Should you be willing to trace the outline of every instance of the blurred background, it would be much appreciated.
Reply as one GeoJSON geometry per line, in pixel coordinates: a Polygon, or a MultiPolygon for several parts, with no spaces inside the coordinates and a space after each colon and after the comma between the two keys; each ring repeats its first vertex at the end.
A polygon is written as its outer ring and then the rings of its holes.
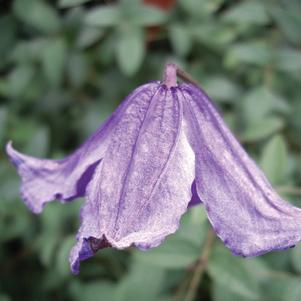
{"type": "Polygon", "coordinates": [[[162,78],[163,66],[167,60],[175,62],[196,78],[218,106],[228,124],[251,155],[263,169],[272,183],[285,198],[301,207],[301,110],[301,1],[251,0],[119,0],[57,0],[0,0],[0,138],[1,142],[0,171],[0,301],[20,300],[121,301],[190,300],[195,294],[195,300],[234,301],[268,300],[273,301],[301,301],[301,245],[287,251],[275,252],[253,259],[244,259],[232,256],[216,237],[208,253],[209,261],[204,263],[204,277],[194,285],[190,284],[199,266],[198,262],[204,246],[208,246],[207,230],[208,224],[202,206],[195,207],[183,217],[180,230],[169,238],[159,247],[145,253],[132,249],[124,251],[106,249],[82,264],[80,276],[73,276],[69,270],[68,253],[75,240],[75,234],[79,224],[79,210],[83,200],[64,205],[55,202],[48,204],[42,215],[34,216],[23,204],[19,195],[19,179],[14,168],[10,165],[4,152],[4,144],[11,138],[18,150],[35,156],[61,158],[73,150],[90,135],[134,88],[150,80],[162,78]]]}

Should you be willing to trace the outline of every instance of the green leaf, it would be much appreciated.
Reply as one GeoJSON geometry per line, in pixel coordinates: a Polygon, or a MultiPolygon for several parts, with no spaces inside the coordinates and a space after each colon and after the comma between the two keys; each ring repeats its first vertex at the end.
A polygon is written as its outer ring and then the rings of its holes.
{"type": "Polygon", "coordinates": [[[284,8],[283,8],[279,6],[273,6],[271,7],[271,11],[272,15],[280,28],[289,40],[292,42],[300,45],[301,43],[301,34],[300,30],[301,26],[301,17],[300,19],[301,10],[297,6],[293,5],[288,2],[284,8]]]}
{"type": "Polygon", "coordinates": [[[197,260],[201,246],[204,241],[206,233],[206,224],[202,217],[205,212],[201,213],[196,209],[200,208],[194,208],[193,211],[183,217],[180,229],[174,234],[168,237],[159,247],[152,249],[147,252],[143,252],[137,251],[134,256],[137,260],[156,266],[172,269],[179,269],[184,268],[197,260]],[[194,212],[198,214],[196,223],[194,220],[194,212]]]}
{"type": "Polygon", "coordinates": [[[82,86],[85,82],[87,78],[89,67],[87,58],[86,58],[82,52],[74,52],[69,55],[67,68],[68,74],[69,79],[73,87],[78,87],[82,86]]]}
{"type": "Polygon", "coordinates": [[[72,281],[70,291],[74,301],[95,301],[96,296],[97,296],[97,300],[113,300],[112,295],[113,295],[115,290],[116,290],[116,286],[113,283],[104,281],[100,281],[90,281],[86,283],[81,283],[78,281],[72,281]]]}
{"type": "Polygon", "coordinates": [[[77,38],[76,44],[78,48],[82,48],[80,49],[86,48],[91,46],[99,40],[100,40],[104,33],[103,29],[101,28],[92,27],[88,26],[83,28],[82,29],[79,34],[77,38]]]}
{"type": "Polygon", "coordinates": [[[230,290],[227,285],[223,285],[217,282],[214,282],[213,287],[212,293],[213,295],[213,300],[216,301],[248,301],[253,300],[252,298],[244,297],[243,297],[239,294],[230,290]]]}
{"type": "Polygon", "coordinates": [[[51,39],[47,41],[43,50],[42,57],[42,65],[44,73],[50,85],[56,87],[61,85],[63,78],[63,74],[66,60],[67,52],[67,47],[64,39],[59,38],[51,39]]]}
{"type": "Polygon", "coordinates": [[[179,238],[175,236],[169,238],[160,246],[156,248],[152,249],[145,253],[139,252],[135,252],[135,258],[140,261],[157,266],[172,269],[179,269],[184,268],[197,260],[199,253],[199,249],[193,244],[188,242],[184,239],[179,238]]]}
{"type": "Polygon", "coordinates": [[[17,25],[12,16],[7,16],[3,17],[0,17],[0,35],[1,39],[0,48],[0,57],[1,55],[0,67],[5,64],[5,59],[10,55],[11,50],[15,48],[16,37],[17,25]]]}
{"type": "Polygon", "coordinates": [[[197,17],[201,17],[213,14],[220,6],[223,2],[225,0],[179,0],[180,5],[191,15],[197,17]]]}
{"type": "Polygon", "coordinates": [[[92,0],[60,0],[58,5],[62,8],[66,8],[79,5],[86,3],[92,0]]]}
{"type": "Polygon", "coordinates": [[[192,39],[189,29],[184,26],[180,24],[175,24],[169,27],[169,36],[173,47],[176,53],[180,56],[186,56],[189,52],[191,48],[192,44],[192,39]]]}
{"type": "Polygon", "coordinates": [[[134,25],[147,26],[159,25],[167,21],[167,14],[163,11],[153,6],[141,5],[135,5],[137,6],[132,6],[130,10],[127,11],[127,17],[130,23],[134,25]]]}
{"type": "Polygon", "coordinates": [[[245,259],[233,256],[230,252],[223,247],[216,247],[213,252],[209,261],[208,270],[210,275],[213,279],[218,284],[226,287],[229,291],[239,295],[244,298],[248,298],[250,300],[258,300],[260,296],[259,285],[256,279],[244,264],[245,259]]]}
{"type": "Polygon", "coordinates": [[[7,295],[1,292],[0,293],[0,301],[11,301],[12,299],[7,295]]]}
{"type": "Polygon", "coordinates": [[[24,152],[33,155],[31,156],[41,157],[45,157],[47,154],[49,146],[49,140],[50,137],[48,128],[40,126],[35,129],[36,130],[32,133],[30,141],[29,140],[24,150],[24,152]]]}
{"type": "Polygon", "coordinates": [[[237,5],[234,6],[225,12],[224,16],[224,20],[230,22],[241,24],[248,24],[263,25],[269,22],[269,17],[268,17],[264,3],[255,0],[251,1],[246,1],[242,2],[237,5]]]}
{"type": "Polygon", "coordinates": [[[231,46],[228,50],[226,54],[225,61],[226,66],[233,68],[241,64],[251,64],[255,65],[262,66],[266,65],[270,60],[271,53],[267,43],[263,41],[253,41],[251,42],[238,43],[231,46]]]}
{"type": "Polygon", "coordinates": [[[115,295],[114,301],[126,301],[139,300],[150,301],[157,300],[157,297],[164,283],[164,271],[158,268],[151,265],[145,265],[140,262],[136,263],[132,265],[132,269],[128,275],[120,282],[116,290],[115,295]]]}
{"type": "Polygon", "coordinates": [[[286,48],[275,51],[275,65],[277,69],[282,71],[294,73],[300,73],[301,71],[301,51],[299,50],[294,49],[290,48],[286,48]]]}
{"type": "Polygon", "coordinates": [[[116,51],[117,61],[122,72],[126,75],[131,76],[137,72],[143,60],[145,54],[144,41],[144,36],[142,31],[138,28],[129,27],[119,31],[119,37],[117,41],[116,51]]]}
{"type": "Polygon", "coordinates": [[[16,68],[8,75],[7,89],[6,93],[10,95],[9,96],[13,97],[17,97],[23,94],[24,92],[27,88],[32,79],[33,79],[35,71],[34,67],[30,64],[20,64],[16,66],[16,68]]]}
{"type": "Polygon", "coordinates": [[[301,273],[301,244],[300,244],[298,245],[297,245],[292,249],[290,254],[291,256],[291,261],[293,265],[293,267],[300,275],[301,273]]]}
{"type": "Polygon", "coordinates": [[[70,251],[75,242],[74,236],[70,235],[60,242],[60,246],[57,254],[56,259],[55,267],[57,271],[60,276],[69,276],[70,274],[70,268],[68,259],[70,251]]]}
{"type": "Polygon", "coordinates": [[[60,20],[56,12],[52,7],[42,0],[15,0],[13,6],[14,12],[19,19],[28,25],[42,32],[48,33],[52,33],[58,31],[60,27],[60,20]]]}
{"type": "Polygon", "coordinates": [[[264,287],[264,295],[263,300],[282,301],[299,301],[301,298],[301,289],[300,285],[301,277],[294,277],[279,273],[281,274],[276,276],[272,277],[266,279],[266,283],[264,287]]]}
{"type": "Polygon", "coordinates": [[[120,22],[121,18],[121,12],[118,6],[104,6],[102,7],[94,8],[87,13],[85,17],[85,22],[90,25],[97,26],[112,26],[116,25],[120,22]]]}
{"type": "Polygon", "coordinates": [[[243,119],[246,124],[250,124],[255,123],[264,119],[272,113],[278,112],[284,114],[290,113],[290,108],[287,103],[285,99],[275,93],[275,92],[264,86],[260,86],[255,88],[254,88],[247,93],[243,98],[241,103],[243,119]]]}
{"type": "Polygon", "coordinates": [[[206,77],[203,83],[202,84],[203,87],[210,97],[216,101],[229,102],[234,102],[240,95],[241,91],[239,85],[222,75],[216,75],[218,76],[206,77]]]}
{"type": "Polygon", "coordinates": [[[8,115],[8,111],[6,107],[2,106],[0,106],[0,142],[2,142],[5,135],[6,126],[7,126],[8,115]]]}
{"type": "Polygon", "coordinates": [[[241,135],[241,137],[242,141],[249,142],[257,141],[268,137],[277,132],[281,130],[285,125],[284,120],[279,117],[271,116],[253,123],[248,124],[247,128],[241,135]]]}
{"type": "Polygon", "coordinates": [[[206,22],[206,23],[194,25],[190,26],[190,31],[195,40],[203,44],[216,48],[217,52],[225,48],[220,48],[230,45],[236,36],[236,32],[232,28],[224,26],[221,26],[215,22],[206,22]]]}
{"type": "Polygon", "coordinates": [[[271,182],[273,185],[282,184],[285,178],[288,162],[288,157],[287,148],[284,140],[281,135],[276,135],[268,141],[263,150],[261,160],[261,166],[267,177],[271,182]]]}

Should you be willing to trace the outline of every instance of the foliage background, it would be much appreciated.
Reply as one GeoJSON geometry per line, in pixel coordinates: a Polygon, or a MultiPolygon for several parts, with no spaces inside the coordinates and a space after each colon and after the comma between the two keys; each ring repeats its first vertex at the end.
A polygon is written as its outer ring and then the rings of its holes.
{"type": "MultiPolygon", "coordinates": [[[[219,106],[227,122],[253,157],[262,167],[271,181],[282,193],[285,198],[301,207],[301,197],[293,187],[301,186],[301,29],[301,1],[211,0],[146,1],[130,0],[111,1],[67,0],[54,1],[38,0],[0,0],[0,138],[2,149],[0,160],[0,242],[0,300],[65,300],[84,301],[176,300],[182,293],[187,294],[187,285],[194,272],[194,268],[205,241],[208,224],[203,210],[200,206],[190,210],[183,219],[181,229],[159,247],[148,252],[134,250],[118,251],[107,249],[82,264],[80,276],[70,274],[67,258],[79,223],[78,215],[82,200],[65,205],[54,202],[48,205],[41,216],[33,216],[21,201],[18,193],[19,179],[4,152],[4,144],[11,138],[18,149],[32,155],[59,158],[72,151],[91,134],[127,94],[137,86],[151,79],[160,79],[165,60],[173,60],[196,78],[219,106]],[[158,8],[145,5],[156,2],[158,8]]],[[[301,301],[301,245],[286,251],[270,253],[259,258],[245,259],[234,257],[216,238],[203,280],[199,287],[196,300],[235,301],[267,300],[272,301],[301,301]]]]}

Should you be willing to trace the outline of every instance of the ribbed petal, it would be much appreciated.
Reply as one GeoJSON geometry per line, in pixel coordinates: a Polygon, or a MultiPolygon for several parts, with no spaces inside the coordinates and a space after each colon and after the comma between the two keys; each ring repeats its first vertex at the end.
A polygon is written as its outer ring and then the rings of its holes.
{"type": "MultiPolygon", "coordinates": [[[[55,199],[59,199],[62,201],[68,201],[85,194],[86,188],[94,172],[96,167],[102,159],[110,141],[110,135],[120,117],[129,105],[129,100],[133,97],[138,97],[145,92],[143,85],[132,93],[118,108],[104,124],[76,151],[73,154],[62,160],[52,160],[35,158],[17,152],[12,146],[11,142],[7,144],[7,152],[12,162],[17,168],[22,179],[21,192],[22,197],[27,205],[33,212],[38,213],[42,211],[43,207],[46,203],[55,199]]],[[[158,83],[154,82],[146,85],[150,91],[158,88],[158,83]]]]}
{"type": "Polygon", "coordinates": [[[119,121],[112,138],[111,143],[101,163],[97,168],[92,181],[88,187],[88,199],[81,212],[82,223],[77,237],[78,241],[70,255],[70,261],[73,272],[77,273],[79,268],[79,262],[94,254],[98,249],[109,246],[121,249],[134,245],[141,249],[147,249],[159,245],[166,236],[176,231],[181,216],[186,210],[191,197],[191,187],[194,177],[194,155],[185,135],[185,126],[182,122],[182,108],[177,98],[178,88],[168,89],[163,85],[152,97],[137,98],[133,97],[130,105],[119,121]]]}
{"type": "Polygon", "coordinates": [[[272,250],[284,249],[295,245],[301,239],[301,210],[282,200],[269,183],[264,175],[246,153],[229,130],[206,95],[196,87],[186,83],[182,88],[185,99],[184,112],[185,119],[189,121],[191,142],[196,156],[196,182],[198,195],[204,204],[210,221],[218,235],[234,254],[244,256],[256,256],[272,250]]]}

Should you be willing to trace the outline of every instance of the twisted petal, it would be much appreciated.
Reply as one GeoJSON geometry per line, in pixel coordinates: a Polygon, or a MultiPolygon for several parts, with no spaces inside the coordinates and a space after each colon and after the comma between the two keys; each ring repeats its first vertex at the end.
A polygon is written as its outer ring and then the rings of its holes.
{"type": "Polygon", "coordinates": [[[119,121],[112,135],[112,139],[101,163],[97,167],[93,178],[88,187],[88,199],[81,212],[82,223],[77,238],[78,242],[71,252],[70,261],[73,272],[77,273],[79,268],[79,262],[94,254],[96,250],[107,246],[111,246],[120,249],[134,245],[141,249],[147,249],[159,245],[166,236],[176,231],[181,216],[186,210],[191,197],[191,187],[194,177],[194,154],[186,138],[185,131],[186,126],[182,121],[182,107],[177,98],[178,88],[168,89],[163,85],[158,91],[151,96],[147,91],[144,97],[133,97],[131,103],[119,121]]]}
{"type": "Polygon", "coordinates": [[[184,109],[185,117],[189,122],[191,142],[196,156],[196,181],[197,191],[206,209],[209,219],[217,234],[235,255],[250,256],[256,256],[275,249],[284,249],[295,245],[301,239],[301,210],[282,200],[272,188],[263,174],[242,148],[227,127],[206,95],[196,87],[185,83],[182,87],[185,102],[184,109]]]}
{"type": "MultiPolygon", "coordinates": [[[[102,159],[110,141],[110,134],[115,126],[116,122],[129,105],[129,100],[134,96],[138,97],[145,90],[143,85],[132,93],[118,108],[104,124],[76,151],[73,154],[62,160],[57,160],[39,159],[22,154],[16,151],[12,146],[11,142],[7,144],[7,152],[12,162],[17,168],[22,179],[21,192],[22,197],[27,205],[33,212],[37,213],[41,212],[45,203],[51,201],[56,198],[65,201],[84,195],[88,184],[94,172],[96,167],[102,159]]],[[[156,82],[145,85],[150,90],[156,89],[159,83],[156,82]]]]}

